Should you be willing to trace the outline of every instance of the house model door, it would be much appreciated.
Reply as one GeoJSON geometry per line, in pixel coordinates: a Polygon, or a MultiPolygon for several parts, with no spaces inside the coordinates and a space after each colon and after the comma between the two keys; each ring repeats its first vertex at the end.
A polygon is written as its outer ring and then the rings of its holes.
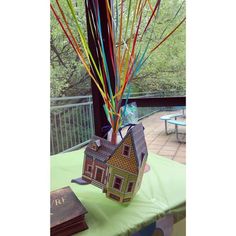
{"type": "Polygon", "coordinates": [[[96,178],[95,176],[96,181],[101,182],[102,182],[103,170],[101,168],[97,168],[96,171],[96,178]]]}

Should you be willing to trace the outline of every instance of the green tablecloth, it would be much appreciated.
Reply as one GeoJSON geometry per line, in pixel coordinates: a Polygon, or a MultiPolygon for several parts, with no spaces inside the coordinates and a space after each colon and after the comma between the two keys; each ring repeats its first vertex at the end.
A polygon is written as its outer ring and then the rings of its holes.
{"type": "Polygon", "coordinates": [[[173,213],[176,222],[185,217],[185,165],[176,162],[150,153],[147,162],[151,168],[149,172],[145,173],[143,179],[141,187],[131,203],[127,205],[123,205],[112,200],[106,198],[102,190],[92,185],[79,185],[69,182],[73,179],[81,176],[83,160],[83,155],[84,149],[64,154],[59,154],[51,157],[51,191],[69,185],[88,211],[86,215],[86,219],[89,229],[79,233],[80,236],[84,236],[88,235],[95,236],[129,235],[137,231],[158,219],[168,213],[173,213]]]}

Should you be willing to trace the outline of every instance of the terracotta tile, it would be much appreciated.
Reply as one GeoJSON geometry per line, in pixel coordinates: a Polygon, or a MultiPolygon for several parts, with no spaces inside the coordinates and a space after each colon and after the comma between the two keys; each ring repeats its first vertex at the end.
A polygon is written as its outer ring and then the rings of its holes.
{"type": "Polygon", "coordinates": [[[179,146],[171,145],[164,145],[162,149],[168,151],[177,151],[178,147],[179,146]]]}
{"type": "Polygon", "coordinates": [[[186,152],[186,145],[181,144],[180,148],[179,146],[179,151],[183,151],[186,152]]]}
{"type": "Polygon", "coordinates": [[[177,144],[180,144],[180,141],[179,143],[175,135],[175,134],[171,136],[169,140],[170,141],[177,144]]]}
{"type": "Polygon", "coordinates": [[[170,139],[170,137],[166,136],[158,135],[160,136],[155,137],[159,140],[165,140],[165,141],[170,139]]]}
{"type": "Polygon", "coordinates": [[[151,134],[146,137],[153,139],[159,138],[158,137],[158,135],[152,134],[151,134]]]}
{"type": "Polygon", "coordinates": [[[166,143],[162,142],[164,143],[158,142],[153,141],[153,143],[152,141],[149,145],[148,143],[148,147],[153,148],[159,147],[158,148],[164,145],[166,143]]]}
{"type": "Polygon", "coordinates": [[[179,150],[176,152],[176,156],[181,156],[185,157],[186,156],[186,152],[179,150]]]}
{"type": "Polygon", "coordinates": [[[175,156],[173,159],[173,160],[181,163],[186,164],[186,158],[181,156],[175,156]]]}
{"type": "Polygon", "coordinates": [[[175,150],[177,152],[179,148],[179,146],[174,144],[172,146],[170,143],[166,143],[166,144],[162,146],[167,148],[165,149],[168,150],[175,150]]]}
{"type": "Polygon", "coordinates": [[[172,160],[173,158],[173,156],[162,156],[164,157],[172,160]]]}
{"type": "Polygon", "coordinates": [[[145,135],[145,138],[157,138],[159,136],[156,134],[152,134],[148,133],[150,134],[145,135]]]}
{"type": "Polygon", "coordinates": [[[171,146],[180,147],[180,143],[174,140],[174,141],[170,139],[168,139],[166,143],[167,146],[171,146]]]}
{"type": "Polygon", "coordinates": [[[167,141],[165,140],[161,140],[157,138],[155,139],[150,143],[153,144],[162,145],[166,144],[167,141]]]}
{"type": "Polygon", "coordinates": [[[165,135],[163,135],[160,133],[155,137],[159,140],[167,140],[170,138],[165,135]]]}
{"type": "Polygon", "coordinates": [[[164,149],[163,147],[159,154],[165,156],[172,156],[173,157],[174,156],[176,151],[170,150],[164,150],[164,149]]]}
{"type": "Polygon", "coordinates": [[[148,150],[148,151],[159,155],[160,151],[160,149],[150,149],[152,150],[148,150]]]}
{"type": "Polygon", "coordinates": [[[149,144],[154,140],[155,140],[155,138],[149,137],[145,137],[146,143],[149,144]]]}

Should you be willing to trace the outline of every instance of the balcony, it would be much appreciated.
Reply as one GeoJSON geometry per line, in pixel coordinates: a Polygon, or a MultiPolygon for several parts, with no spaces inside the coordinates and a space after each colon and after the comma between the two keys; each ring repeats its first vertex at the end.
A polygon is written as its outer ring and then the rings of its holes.
{"type": "MultiPolygon", "coordinates": [[[[91,137],[95,132],[95,127],[96,119],[94,122],[93,113],[93,107],[92,96],[78,96],[72,97],[51,98],[51,155],[55,154],[79,149],[85,146],[89,141],[91,137]]],[[[176,107],[172,106],[168,107],[151,106],[149,107],[138,107],[138,118],[140,122],[142,122],[145,128],[145,136],[149,152],[152,152],[165,157],[182,163],[186,162],[185,157],[186,145],[177,141],[174,133],[167,135],[165,133],[164,122],[160,120],[161,115],[176,113],[176,110],[181,110],[183,107],[176,107]]],[[[152,93],[136,93],[131,95],[129,99],[138,101],[150,98],[166,98],[179,97],[184,96],[185,92],[183,91],[170,91],[167,93],[160,92],[152,93]]],[[[171,130],[174,126],[169,125],[171,130]]],[[[185,130],[182,128],[180,132],[185,130]]]]}

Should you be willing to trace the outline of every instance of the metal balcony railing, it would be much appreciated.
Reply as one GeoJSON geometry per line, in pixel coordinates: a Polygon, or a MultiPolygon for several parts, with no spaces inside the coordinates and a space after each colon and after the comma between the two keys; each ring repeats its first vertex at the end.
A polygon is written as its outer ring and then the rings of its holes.
{"type": "MultiPolygon", "coordinates": [[[[51,155],[63,152],[66,152],[78,149],[88,143],[91,137],[94,133],[94,124],[93,109],[92,96],[76,96],[74,97],[67,97],[51,98],[51,102],[50,121],[51,122],[50,143],[51,155]]],[[[166,108],[154,107],[138,107],[138,116],[139,120],[161,110],[166,108]]],[[[163,92],[147,93],[134,93],[129,97],[137,97],[139,98],[151,96],[162,97],[186,93],[184,92],[176,92],[174,93],[169,92],[165,95],[163,92]]]]}
{"type": "Polygon", "coordinates": [[[92,96],[78,96],[76,97],[54,98],[51,99],[51,113],[50,111],[51,127],[50,137],[51,145],[51,154],[54,154],[74,150],[86,144],[94,133],[93,107],[92,102],[92,96]]]}

